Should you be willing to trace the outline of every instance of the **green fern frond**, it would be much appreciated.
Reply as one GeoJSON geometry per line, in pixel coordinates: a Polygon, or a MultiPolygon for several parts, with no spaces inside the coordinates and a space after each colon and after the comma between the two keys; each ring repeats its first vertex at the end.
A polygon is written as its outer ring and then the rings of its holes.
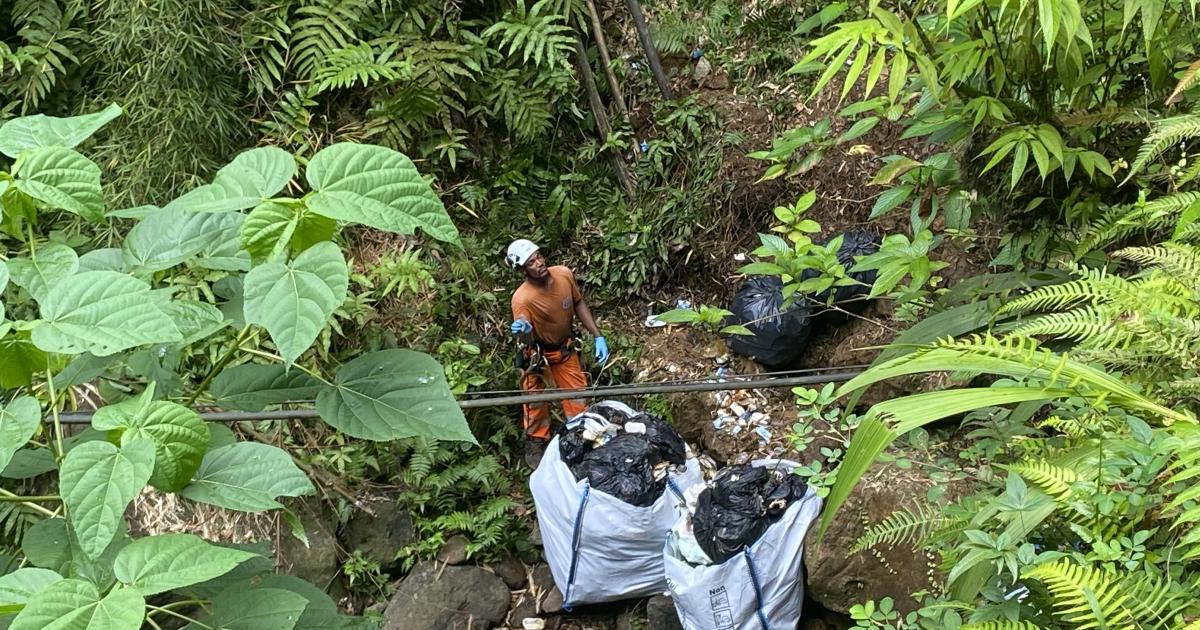
{"type": "Polygon", "coordinates": [[[992,620],[984,622],[968,624],[961,626],[960,630],[1039,630],[1040,627],[1032,622],[1022,620],[1018,621],[1006,620],[992,620]]]}
{"type": "Polygon", "coordinates": [[[314,78],[318,69],[322,67],[324,60],[339,50],[347,49],[359,43],[357,27],[366,14],[369,4],[368,0],[319,0],[297,8],[291,29],[290,52],[291,64],[298,76],[307,79],[314,78]]]}
{"type": "Polygon", "coordinates": [[[936,507],[929,507],[918,503],[915,509],[906,507],[894,512],[879,523],[870,527],[849,549],[848,554],[855,554],[881,544],[885,544],[892,547],[902,545],[917,546],[934,532],[951,521],[936,507]]]}
{"type": "Polygon", "coordinates": [[[1038,288],[1005,304],[1000,310],[1001,313],[1017,313],[1040,310],[1068,308],[1082,304],[1094,304],[1108,300],[1112,293],[1111,283],[1123,284],[1128,282],[1118,277],[1109,276],[1104,269],[1075,268],[1075,273],[1084,276],[1072,281],[1038,288]]]}
{"type": "Polygon", "coordinates": [[[396,50],[396,44],[390,44],[377,51],[371,44],[364,42],[357,45],[335,50],[323,58],[314,74],[318,93],[333,88],[344,89],[357,84],[364,88],[376,82],[394,80],[399,77],[404,64],[392,58],[396,50]]]}
{"type": "Polygon", "coordinates": [[[1029,336],[1050,336],[1060,339],[1071,339],[1085,343],[1090,347],[1108,348],[1130,343],[1130,336],[1114,324],[1112,310],[1090,306],[1084,308],[1038,316],[1018,325],[1011,330],[1010,334],[1029,336]]]}
{"type": "Polygon", "coordinates": [[[1174,630],[1182,625],[1182,614],[1185,609],[1194,604],[1194,592],[1195,585],[1187,586],[1180,584],[1166,575],[1144,572],[1124,575],[1121,579],[1121,589],[1132,594],[1125,604],[1130,607],[1136,628],[1151,629],[1174,630]]]}
{"type": "Polygon", "coordinates": [[[1168,273],[1171,278],[1188,284],[1193,291],[1200,290],[1200,248],[1187,244],[1165,243],[1154,247],[1134,247],[1121,249],[1113,253],[1113,257],[1132,261],[1144,266],[1158,267],[1168,273]]]}
{"type": "Polygon", "coordinates": [[[565,23],[565,18],[549,11],[551,0],[541,0],[527,10],[525,6],[525,0],[518,0],[514,11],[507,12],[503,19],[485,30],[482,34],[484,38],[497,38],[501,48],[507,49],[509,55],[521,57],[522,63],[528,64],[531,60],[536,67],[549,66],[567,67],[575,46],[574,30],[565,23]]]}
{"type": "Polygon", "coordinates": [[[1052,596],[1055,613],[1081,630],[1104,627],[1123,627],[1131,623],[1131,612],[1127,604],[1132,595],[1119,589],[1119,577],[1094,567],[1078,566],[1067,559],[1038,565],[1023,572],[1022,578],[1037,580],[1046,584],[1052,596]]]}
{"type": "Polygon", "coordinates": [[[1200,58],[1190,64],[1181,77],[1175,88],[1164,102],[1169,105],[1178,101],[1186,91],[1200,82],[1200,58]]]}
{"type": "Polygon", "coordinates": [[[1200,137],[1200,115],[1194,114],[1188,114],[1159,120],[1152,125],[1151,133],[1146,138],[1131,168],[1126,181],[1142,169],[1147,163],[1156,158],[1172,146],[1189,139],[1200,137]]]}
{"type": "Polygon", "coordinates": [[[1073,485],[1079,480],[1076,472],[1070,468],[1055,465],[1045,461],[1026,461],[1015,464],[1001,467],[1017,474],[1031,483],[1059,503],[1065,503],[1070,497],[1073,491],[1073,485]]]}
{"type": "Polygon", "coordinates": [[[1200,200],[1200,192],[1181,192],[1152,200],[1142,205],[1121,206],[1114,208],[1089,226],[1087,235],[1076,248],[1077,254],[1082,254],[1134,233],[1160,230],[1172,226],[1185,209],[1200,200]]]}

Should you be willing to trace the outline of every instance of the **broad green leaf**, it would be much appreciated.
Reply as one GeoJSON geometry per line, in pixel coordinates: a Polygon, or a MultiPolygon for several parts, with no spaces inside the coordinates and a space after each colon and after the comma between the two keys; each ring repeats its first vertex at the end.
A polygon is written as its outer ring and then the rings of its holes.
{"type": "Polygon", "coordinates": [[[464,417],[447,384],[442,367],[429,355],[405,349],[392,349],[365,354],[342,366],[338,371],[334,388],[326,388],[318,395],[316,407],[323,420],[341,431],[356,437],[379,441],[418,436],[436,439],[475,442],[464,417]]]}
{"type": "Polygon", "coordinates": [[[380,146],[338,143],[319,151],[307,165],[306,177],[314,192],[307,200],[308,207],[317,213],[333,219],[367,225],[382,230],[411,235],[418,227],[437,240],[459,243],[459,235],[438,196],[420,174],[409,158],[403,154],[380,146]]]}
{"type": "Polygon", "coordinates": [[[126,507],[138,495],[148,482],[154,469],[155,446],[149,439],[131,440],[119,448],[108,442],[87,442],[69,452],[63,463],[60,475],[61,494],[67,507],[71,525],[76,534],[81,549],[87,557],[95,558],[105,550],[117,532],[126,507]]]}
{"type": "Polygon", "coordinates": [[[871,131],[879,123],[879,118],[874,116],[870,116],[857,121],[837,139],[837,143],[842,143],[857,139],[871,131]]]}
{"type": "Polygon", "coordinates": [[[326,386],[320,381],[297,369],[288,370],[282,365],[245,364],[223,370],[213,381],[210,392],[218,404],[223,408],[247,411],[261,411],[268,406],[288,402],[312,402],[326,386]]]}
{"type": "Polygon", "coordinates": [[[34,345],[28,332],[21,331],[13,333],[0,339],[0,368],[0,388],[13,389],[29,385],[34,374],[46,370],[47,358],[45,353],[34,345]]]}
{"type": "Polygon", "coordinates": [[[251,267],[250,255],[241,247],[240,236],[246,217],[243,213],[231,213],[217,214],[210,226],[216,235],[211,245],[200,252],[194,263],[197,267],[226,271],[248,271],[251,267]]]}
{"type": "Polygon", "coordinates": [[[280,496],[297,496],[314,493],[314,487],[285,451],[269,445],[255,442],[239,442],[207,452],[192,482],[180,494],[188,499],[239,511],[258,512],[282,507],[276,499],[280,496]]]}
{"type": "Polygon", "coordinates": [[[181,344],[186,345],[199,341],[217,332],[228,324],[220,310],[214,305],[193,300],[173,300],[160,309],[171,318],[182,337],[181,344]]]}
{"type": "Polygon", "coordinates": [[[106,213],[106,217],[141,220],[155,213],[161,212],[161,207],[154,205],[149,204],[110,211],[106,213]]]}
{"type": "Polygon", "coordinates": [[[334,219],[317,214],[309,209],[305,209],[301,212],[299,223],[289,243],[292,254],[298,254],[322,242],[332,240],[337,230],[337,223],[334,219]]]}
{"type": "Polygon", "coordinates": [[[38,302],[44,300],[50,288],[65,278],[74,274],[79,269],[79,260],[75,252],[68,246],[58,243],[52,243],[39,247],[32,258],[13,258],[6,262],[13,283],[24,288],[38,302]]]}
{"type": "Polygon", "coordinates": [[[118,248],[101,248],[86,253],[78,257],[78,271],[108,271],[125,272],[126,268],[122,250],[118,248]]]}
{"type": "Polygon", "coordinates": [[[103,221],[105,205],[100,180],[100,170],[98,166],[80,153],[66,147],[40,147],[24,152],[13,166],[13,174],[16,178],[15,183],[18,190],[54,208],[66,210],[96,222],[103,221]]]}
{"type": "Polygon", "coordinates": [[[46,448],[26,448],[15,452],[8,464],[0,473],[0,477],[12,479],[29,479],[58,468],[50,450],[46,448]]]}
{"type": "Polygon", "coordinates": [[[328,594],[312,584],[294,576],[270,573],[256,578],[253,583],[253,588],[281,589],[300,595],[307,600],[306,608],[295,626],[296,630],[335,630],[343,627],[349,618],[340,615],[337,606],[328,594]]]}
{"type": "Polygon", "coordinates": [[[290,263],[272,262],[255,267],[246,276],[244,286],[245,299],[244,308],[245,322],[265,327],[287,363],[293,362],[314,342],[336,308],[342,304],[348,288],[349,271],[338,245],[326,241],[307,250],[290,263]]]}
{"type": "Polygon", "coordinates": [[[26,531],[21,543],[21,550],[31,564],[37,567],[58,571],[63,571],[69,568],[68,564],[71,557],[71,543],[66,522],[63,518],[49,518],[37,522],[26,531]]]}
{"type": "Polygon", "coordinates": [[[154,467],[150,482],[154,487],[167,491],[177,491],[186,486],[199,467],[210,438],[208,426],[195,411],[173,402],[152,400],[154,388],[153,383],[140,396],[98,409],[93,418],[92,426],[98,430],[118,433],[122,448],[135,440],[149,439],[155,446],[154,467]]]}
{"type": "Polygon", "coordinates": [[[234,587],[220,593],[213,600],[213,615],[203,623],[224,630],[293,630],[308,604],[308,600],[304,596],[287,590],[270,588],[260,588],[250,589],[234,587]]]}
{"type": "Polygon", "coordinates": [[[54,285],[40,305],[42,318],[32,333],[32,340],[41,350],[65,354],[92,353],[100,358],[137,346],[155,343],[179,342],[183,338],[168,315],[161,310],[148,284],[133,277],[110,271],[91,271],[77,274],[54,285]]]}
{"type": "Polygon", "coordinates": [[[196,536],[189,534],[178,533],[150,536],[136,540],[127,546],[117,555],[114,565],[114,574],[119,581],[139,591],[144,595],[151,595],[192,585],[221,576],[243,562],[257,555],[249,552],[211,544],[196,536]]]}
{"type": "Polygon", "coordinates": [[[243,248],[249,252],[253,261],[258,262],[275,259],[287,251],[288,245],[294,234],[299,222],[298,208],[275,202],[266,202],[254,208],[246,218],[240,236],[243,248]]]}
{"type": "Polygon", "coordinates": [[[0,406],[0,470],[5,469],[11,460],[15,452],[25,445],[35,433],[41,421],[41,408],[36,399],[31,396],[22,396],[5,405],[0,406]]]}
{"type": "Polygon", "coordinates": [[[92,583],[76,579],[65,579],[49,585],[31,600],[12,623],[9,630],[140,630],[145,614],[145,602],[141,594],[131,589],[118,588],[103,597],[92,583]]]}
{"type": "Polygon", "coordinates": [[[122,111],[118,105],[111,104],[103,110],[92,114],[63,118],[47,116],[40,114],[13,119],[0,126],[0,151],[11,158],[16,158],[24,151],[40,147],[54,146],[72,148],[91,136],[99,129],[112,120],[121,115],[122,111]]]}
{"type": "Polygon", "coordinates": [[[223,213],[254,207],[283,190],[296,173],[296,163],[292,155],[277,147],[261,147],[244,151],[216,174],[212,184],[201,186],[172,201],[163,209],[205,213],[223,213]]]}
{"type": "Polygon", "coordinates": [[[904,156],[896,156],[896,159],[889,162],[879,170],[869,183],[872,185],[886,185],[890,184],[897,178],[903,175],[913,169],[922,166],[921,162],[912,159],[904,156]]]}
{"type": "Polygon", "coordinates": [[[0,577],[0,615],[12,614],[21,611],[29,600],[50,585],[64,579],[57,572],[43,568],[25,567],[0,577]]]}
{"type": "Polygon", "coordinates": [[[137,223],[129,232],[124,241],[122,248],[124,259],[129,268],[145,272],[156,272],[183,263],[216,244],[221,235],[219,228],[225,221],[225,216],[206,213],[195,213],[165,209],[148,216],[137,223]]]}
{"type": "Polygon", "coordinates": [[[870,214],[870,219],[874,219],[890,211],[903,203],[909,198],[913,191],[913,186],[909,185],[903,185],[888,189],[881,194],[876,200],[870,214]]]}
{"type": "Polygon", "coordinates": [[[673,323],[687,323],[699,321],[700,316],[699,313],[691,309],[674,309],[654,316],[659,321],[670,324],[673,323]]]}

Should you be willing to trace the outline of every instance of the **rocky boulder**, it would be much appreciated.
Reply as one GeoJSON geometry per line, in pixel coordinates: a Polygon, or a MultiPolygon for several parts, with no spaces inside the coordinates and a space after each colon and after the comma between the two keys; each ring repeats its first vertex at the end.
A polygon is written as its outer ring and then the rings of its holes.
{"type": "Polygon", "coordinates": [[[286,532],[280,536],[276,554],[281,571],[325,589],[336,579],[340,566],[338,555],[338,542],[336,536],[336,517],[319,499],[309,498],[290,501],[289,506],[300,519],[308,541],[308,546],[286,532]]]}
{"type": "Polygon", "coordinates": [[[671,597],[664,595],[657,595],[646,601],[647,630],[683,630],[682,626],[671,597]]]}
{"type": "Polygon", "coordinates": [[[366,505],[374,512],[374,516],[362,510],[355,510],[343,529],[341,538],[344,546],[348,551],[358,550],[367,558],[378,563],[383,570],[388,571],[397,565],[396,555],[399,550],[416,542],[416,536],[413,521],[409,512],[400,507],[391,499],[369,501],[366,505]]]}
{"type": "Polygon", "coordinates": [[[898,510],[926,500],[926,492],[935,483],[916,469],[902,470],[890,465],[876,464],[864,476],[830,525],[822,542],[817,544],[819,521],[814,523],[805,540],[806,596],[830,610],[847,614],[851,606],[865,601],[893,597],[897,609],[907,612],[915,606],[911,593],[932,588],[933,565],[937,561],[928,552],[901,545],[895,547],[883,546],[853,554],[848,551],[869,527],[879,523],[898,510]]]}
{"type": "Polygon", "coordinates": [[[441,566],[433,562],[420,562],[399,585],[385,612],[384,630],[486,630],[503,624],[509,609],[511,594],[501,578],[483,568],[472,566],[441,566]]]}

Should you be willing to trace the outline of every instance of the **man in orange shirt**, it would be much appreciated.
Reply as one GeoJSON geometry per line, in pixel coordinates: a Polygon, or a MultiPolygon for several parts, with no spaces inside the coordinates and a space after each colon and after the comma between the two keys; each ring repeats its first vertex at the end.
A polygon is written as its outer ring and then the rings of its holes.
{"type": "MultiPolygon", "coordinates": [[[[523,391],[532,393],[544,389],[547,374],[558,388],[583,390],[587,385],[587,377],[581,366],[575,346],[573,324],[575,316],[595,340],[595,358],[601,365],[609,358],[606,340],[600,333],[570,269],[564,266],[549,267],[535,244],[525,238],[511,242],[506,253],[506,264],[521,271],[525,280],[514,294],[511,301],[513,320],[510,330],[527,341],[521,357],[522,375],[520,385],[523,391]]],[[[528,439],[526,459],[534,468],[550,438],[550,405],[546,403],[530,403],[524,405],[523,425],[528,439]]],[[[568,418],[584,411],[587,405],[582,398],[563,400],[562,407],[568,418]]]]}

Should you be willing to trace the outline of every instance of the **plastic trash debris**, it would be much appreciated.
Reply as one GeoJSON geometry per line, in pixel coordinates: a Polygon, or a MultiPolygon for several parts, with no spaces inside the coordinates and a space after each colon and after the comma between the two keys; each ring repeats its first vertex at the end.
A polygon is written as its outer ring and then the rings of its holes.
{"type": "Polygon", "coordinates": [[[651,328],[656,328],[663,327],[667,326],[667,323],[657,319],[657,315],[652,314],[647,317],[643,323],[644,327],[651,328]]]}
{"type": "Polygon", "coordinates": [[[559,456],[578,480],[587,479],[592,487],[605,492],[632,505],[643,507],[653,503],[663,492],[668,469],[686,464],[688,447],[676,429],[651,413],[638,412],[620,402],[604,401],[589,406],[587,410],[571,419],[559,432],[559,456]]]}
{"type": "Polygon", "coordinates": [[[736,293],[730,309],[733,314],[727,323],[744,325],[754,335],[732,335],[729,340],[729,348],[734,352],[751,358],[770,367],[784,366],[797,358],[804,349],[811,331],[811,321],[809,307],[805,299],[796,300],[788,309],[784,310],[783,283],[777,276],[757,276],[749,279],[736,293]]]}
{"type": "Polygon", "coordinates": [[[683,298],[678,298],[676,302],[675,308],[677,309],[684,310],[691,309],[692,305],[690,301],[683,298]]]}
{"type": "MultiPolygon", "coordinates": [[[[754,543],[720,564],[691,563],[682,553],[687,543],[679,536],[680,526],[673,527],[664,546],[664,565],[668,587],[684,630],[759,630],[763,628],[794,628],[799,625],[804,592],[802,563],[798,559],[803,557],[805,536],[821,512],[821,499],[808,490],[803,496],[793,500],[754,543]]],[[[791,475],[796,463],[783,460],[757,460],[754,466],[791,475]]]]}
{"type": "Polygon", "coordinates": [[[540,618],[524,618],[522,621],[522,626],[524,630],[545,630],[545,620],[540,618]]]}
{"type": "Polygon", "coordinates": [[[692,526],[699,544],[708,556],[718,563],[723,563],[749,545],[753,544],[790,504],[804,496],[808,487],[799,476],[792,474],[790,468],[782,470],[758,466],[741,465],[723,469],[699,496],[696,510],[692,517],[692,526]]]}
{"type": "MultiPolygon", "coordinates": [[[[856,264],[855,258],[864,256],[877,252],[880,244],[879,237],[870,231],[858,230],[842,234],[842,243],[837,253],[837,258],[847,272],[856,264]]],[[[835,287],[811,296],[812,300],[821,303],[828,303],[831,290],[833,293],[833,303],[841,305],[869,294],[870,288],[875,282],[877,275],[876,269],[849,273],[848,275],[862,284],[835,287]]],[[[817,270],[807,270],[801,274],[801,280],[818,276],[817,270]]],[[[818,241],[822,244],[828,243],[832,238],[818,241]]]]}
{"type": "Polygon", "coordinates": [[[759,426],[753,431],[758,435],[761,444],[765,444],[769,442],[771,438],[771,434],[770,430],[763,426],[759,426]]]}

